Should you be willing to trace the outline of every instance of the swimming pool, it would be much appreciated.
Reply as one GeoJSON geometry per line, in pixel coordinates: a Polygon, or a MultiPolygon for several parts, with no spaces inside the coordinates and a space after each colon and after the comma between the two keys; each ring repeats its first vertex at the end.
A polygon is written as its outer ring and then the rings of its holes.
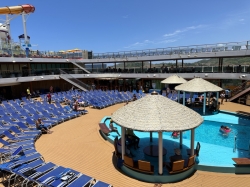
{"type": "MultiPolygon", "coordinates": [[[[213,115],[203,116],[204,122],[200,126],[195,129],[195,144],[200,141],[201,147],[199,159],[199,164],[211,166],[219,166],[232,167],[234,163],[231,158],[238,157],[248,157],[249,152],[250,130],[250,120],[246,118],[238,116],[232,113],[224,113],[223,112],[213,115]],[[223,135],[219,130],[221,125],[228,126],[233,130],[227,135],[223,135]],[[234,149],[235,135],[236,137],[236,150],[234,153],[234,149]]],[[[153,134],[154,139],[153,143],[149,143],[149,132],[144,132],[134,131],[137,136],[141,139],[140,145],[142,145],[142,149],[136,150],[137,154],[135,159],[139,159],[142,158],[147,160],[142,150],[144,145],[151,144],[158,144],[157,139],[158,135],[155,131],[153,134]]],[[[179,147],[179,139],[175,139],[171,138],[171,132],[163,132],[163,145],[168,151],[167,155],[164,159],[164,161],[168,161],[169,156],[173,155],[174,153],[173,149],[179,147]]],[[[186,151],[185,149],[190,147],[190,131],[184,131],[183,134],[183,147],[182,154],[186,156],[186,151]]],[[[111,132],[109,138],[114,139],[118,134],[111,132]]],[[[115,126],[121,134],[121,129],[119,125],[115,125],[115,126]]],[[[109,120],[105,122],[108,127],[109,120]]]]}

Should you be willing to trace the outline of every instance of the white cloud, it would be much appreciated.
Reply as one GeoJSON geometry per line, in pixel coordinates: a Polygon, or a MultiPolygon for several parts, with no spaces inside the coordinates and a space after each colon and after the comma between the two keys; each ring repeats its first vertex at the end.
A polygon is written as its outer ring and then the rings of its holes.
{"type": "Polygon", "coordinates": [[[198,26],[193,26],[187,27],[183,29],[179,29],[171,33],[168,33],[163,36],[165,37],[173,37],[179,35],[181,33],[188,32],[186,31],[194,30],[205,27],[205,25],[196,25],[198,26]]]}
{"type": "Polygon", "coordinates": [[[246,19],[239,19],[240,22],[242,22],[246,19]]]}
{"type": "Polygon", "coordinates": [[[126,47],[123,48],[131,48],[145,46],[149,44],[153,44],[154,42],[149,40],[145,40],[142,42],[137,42],[126,47]]]}
{"type": "Polygon", "coordinates": [[[137,42],[133,44],[126,47],[123,47],[129,49],[142,47],[150,45],[154,45],[163,44],[172,43],[178,40],[176,39],[170,39],[168,40],[165,39],[161,40],[153,41],[149,40],[145,40],[142,42],[137,42]]]}
{"type": "Polygon", "coordinates": [[[122,18],[126,19],[130,16],[128,15],[124,15],[126,16],[122,16],[122,18]]]}

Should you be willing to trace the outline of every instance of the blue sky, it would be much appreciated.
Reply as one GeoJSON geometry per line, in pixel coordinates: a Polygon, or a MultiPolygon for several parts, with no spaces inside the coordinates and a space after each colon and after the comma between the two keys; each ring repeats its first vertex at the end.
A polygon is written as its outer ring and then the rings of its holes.
{"type": "MultiPolygon", "coordinates": [[[[31,4],[36,7],[36,11],[30,15],[27,21],[27,30],[28,34],[31,38],[31,44],[38,44],[38,50],[66,50],[76,48],[91,50],[95,53],[102,52],[107,52],[126,51],[140,49],[161,48],[183,46],[197,44],[210,44],[214,43],[242,41],[250,40],[250,0],[244,0],[237,1],[233,0],[222,1],[214,0],[207,1],[195,0],[177,0],[175,1],[165,0],[73,0],[69,1],[57,0],[46,1],[38,0],[13,0],[9,1],[0,1],[0,7],[7,6],[13,6],[23,4],[31,4]]],[[[11,33],[14,40],[18,41],[18,35],[23,34],[21,15],[11,22],[11,33]]]]}

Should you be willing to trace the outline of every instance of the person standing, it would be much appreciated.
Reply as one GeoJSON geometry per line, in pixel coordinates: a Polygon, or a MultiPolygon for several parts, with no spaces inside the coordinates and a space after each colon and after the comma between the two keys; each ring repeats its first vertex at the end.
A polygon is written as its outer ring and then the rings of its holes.
{"type": "Polygon", "coordinates": [[[222,105],[225,98],[225,92],[224,91],[220,94],[221,99],[221,103],[222,105]]]}
{"type": "Polygon", "coordinates": [[[227,102],[229,98],[230,94],[230,92],[227,88],[225,91],[225,102],[227,102]]]}
{"type": "Polygon", "coordinates": [[[28,87],[26,91],[27,93],[27,97],[29,100],[31,95],[30,92],[30,88],[28,87]]]}
{"type": "Polygon", "coordinates": [[[51,103],[51,96],[50,91],[47,95],[47,100],[50,105],[51,103]]]}

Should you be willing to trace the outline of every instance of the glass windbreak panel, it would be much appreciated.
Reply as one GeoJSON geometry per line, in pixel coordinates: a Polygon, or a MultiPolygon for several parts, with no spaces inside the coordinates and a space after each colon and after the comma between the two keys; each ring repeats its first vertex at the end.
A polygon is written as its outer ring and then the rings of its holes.
{"type": "Polygon", "coordinates": [[[30,67],[31,65],[31,69],[32,71],[36,69],[36,64],[31,64],[30,67]]]}
{"type": "Polygon", "coordinates": [[[213,66],[213,68],[212,72],[217,73],[219,72],[219,70],[218,66],[213,66]]]}
{"type": "Polygon", "coordinates": [[[124,63],[123,62],[119,62],[117,63],[116,64],[116,68],[118,73],[119,73],[123,72],[124,68],[124,63]]]}
{"type": "Polygon", "coordinates": [[[38,64],[40,63],[36,64],[36,70],[41,70],[42,68],[42,64],[38,64]]]}
{"type": "Polygon", "coordinates": [[[60,64],[60,68],[64,69],[65,68],[65,64],[61,63],[63,64],[60,64]]]}
{"type": "Polygon", "coordinates": [[[103,72],[102,69],[102,63],[94,63],[93,66],[93,72],[91,73],[102,73],[103,72]]]}
{"type": "Polygon", "coordinates": [[[125,67],[124,72],[127,73],[134,73],[138,71],[141,71],[142,63],[140,62],[125,62],[125,67]]]}
{"type": "Polygon", "coordinates": [[[65,64],[65,68],[69,68],[69,64],[67,64],[69,63],[65,64]]]}
{"type": "Polygon", "coordinates": [[[20,70],[19,65],[20,64],[14,64],[14,68],[13,66],[14,71],[19,71],[20,70]]]}
{"type": "MultiPolygon", "coordinates": [[[[159,65],[159,72],[166,73],[175,73],[179,72],[178,67],[176,69],[176,61],[174,60],[168,60],[166,61],[162,61],[161,64],[157,64],[159,65]]],[[[153,74],[154,70],[153,68],[154,68],[153,64],[152,66],[151,64],[151,69],[148,69],[147,72],[152,72],[153,74]]],[[[181,66],[181,61],[178,61],[177,66],[181,66]]]]}
{"type": "Polygon", "coordinates": [[[237,73],[244,72],[250,72],[248,71],[247,70],[247,69],[250,63],[250,57],[240,57],[236,58],[223,58],[223,72],[231,73],[232,72],[239,72],[237,73]]]}
{"type": "Polygon", "coordinates": [[[85,64],[85,69],[91,72],[92,72],[92,64],[85,64]]]}
{"type": "Polygon", "coordinates": [[[42,70],[46,70],[46,64],[42,64],[42,70]]]}
{"type": "Polygon", "coordinates": [[[203,68],[203,72],[213,72],[213,68],[210,66],[204,66],[203,68]]]}
{"type": "Polygon", "coordinates": [[[52,66],[51,64],[47,64],[47,69],[50,70],[51,70],[52,66]]]}
{"type": "Polygon", "coordinates": [[[162,72],[163,62],[161,61],[151,61],[151,69],[153,73],[161,73],[162,72]]]}
{"type": "Polygon", "coordinates": [[[60,68],[60,64],[58,62],[56,65],[56,69],[59,69],[60,68]]]}
{"type": "Polygon", "coordinates": [[[115,69],[115,63],[103,63],[103,71],[106,73],[113,73],[117,72],[117,66],[115,69]]]}

